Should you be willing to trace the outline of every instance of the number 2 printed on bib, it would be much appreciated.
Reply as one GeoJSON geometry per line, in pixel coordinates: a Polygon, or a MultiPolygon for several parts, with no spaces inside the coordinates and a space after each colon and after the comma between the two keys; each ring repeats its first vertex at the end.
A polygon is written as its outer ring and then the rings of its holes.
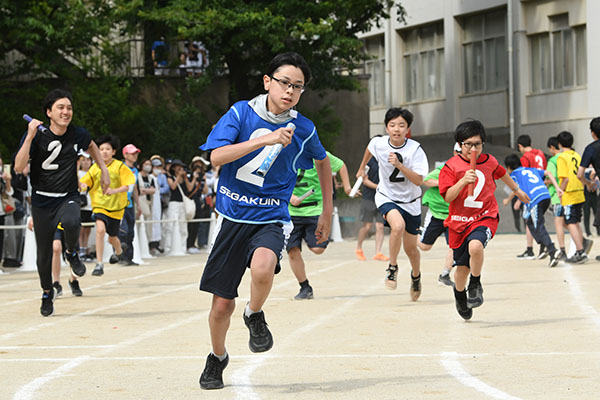
{"type": "Polygon", "coordinates": [[[464,202],[464,207],[473,208],[483,208],[483,201],[476,201],[477,197],[481,194],[485,184],[485,176],[483,172],[479,170],[475,170],[477,177],[477,183],[473,191],[473,195],[466,198],[464,202]]]}

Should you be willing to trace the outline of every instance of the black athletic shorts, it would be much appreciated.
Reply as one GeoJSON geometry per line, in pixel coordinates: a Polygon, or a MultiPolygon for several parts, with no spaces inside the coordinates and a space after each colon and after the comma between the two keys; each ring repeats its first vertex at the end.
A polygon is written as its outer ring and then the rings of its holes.
{"type": "Polygon", "coordinates": [[[465,266],[470,268],[470,263],[469,242],[473,240],[477,240],[481,242],[485,248],[492,237],[492,233],[489,227],[483,226],[478,226],[470,233],[459,248],[453,250],[454,266],[465,266]]]}
{"type": "Polygon", "coordinates": [[[292,217],[293,229],[287,242],[287,246],[286,247],[287,251],[295,247],[302,249],[302,240],[304,240],[309,248],[326,248],[330,242],[326,241],[317,245],[317,240],[315,233],[318,223],[319,216],[310,216],[306,217],[292,217]]]}
{"type": "Polygon", "coordinates": [[[444,220],[439,219],[435,217],[428,213],[425,222],[425,226],[421,236],[420,240],[423,244],[432,245],[434,244],[438,237],[444,234],[446,240],[446,244],[448,244],[448,229],[444,225],[444,220]]]}
{"type": "Polygon", "coordinates": [[[563,206],[564,212],[565,224],[575,224],[581,221],[582,215],[583,203],[576,204],[568,205],[563,206]]]}
{"type": "Polygon", "coordinates": [[[291,224],[272,223],[268,224],[255,224],[239,223],[228,220],[220,216],[217,221],[215,228],[216,237],[212,246],[200,283],[200,290],[209,292],[227,299],[233,299],[238,297],[238,288],[246,269],[250,267],[253,254],[256,249],[261,247],[270,249],[277,257],[275,273],[280,271],[280,262],[291,228],[291,224]]]}
{"type": "Polygon", "coordinates": [[[106,227],[106,232],[110,237],[115,237],[119,235],[119,230],[121,221],[107,216],[107,215],[100,213],[93,213],[92,217],[94,221],[99,220],[103,221],[106,227]]]}
{"type": "Polygon", "coordinates": [[[81,222],[84,223],[90,222],[94,222],[92,218],[92,211],[90,210],[81,210],[80,214],[81,218],[81,222]]]}

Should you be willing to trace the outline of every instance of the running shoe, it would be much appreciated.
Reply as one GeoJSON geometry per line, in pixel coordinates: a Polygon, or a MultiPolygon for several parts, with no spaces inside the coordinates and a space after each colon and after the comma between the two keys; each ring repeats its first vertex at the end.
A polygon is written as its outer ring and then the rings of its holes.
{"type": "Polygon", "coordinates": [[[483,296],[483,289],[481,283],[473,284],[475,285],[469,284],[467,291],[467,308],[476,308],[482,305],[484,301],[483,296]]]}
{"type": "Polygon", "coordinates": [[[80,288],[78,280],[72,280],[74,281],[69,281],[69,285],[72,292],[72,295],[75,296],[79,297],[82,296],[83,293],[81,289],[80,288]]]}
{"type": "Polygon", "coordinates": [[[309,285],[305,287],[301,287],[299,293],[293,298],[297,300],[308,299],[313,299],[314,295],[312,287],[309,285]]]}
{"type": "Polygon", "coordinates": [[[273,338],[271,333],[268,328],[268,325],[265,320],[264,311],[259,311],[261,312],[251,314],[248,318],[245,314],[243,314],[244,324],[248,327],[250,336],[249,337],[249,347],[252,352],[265,352],[272,348],[273,344],[273,338]]]}
{"type": "Polygon", "coordinates": [[[56,297],[58,297],[62,295],[62,285],[57,281],[56,280],[53,284],[54,289],[55,287],[56,293],[56,297]]]}
{"type": "Polygon", "coordinates": [[[102,276],[104,273],[103,268],[103,264],[101,263],[97,263],[92,273],[92,275],[97,276],[102,276]]]}
{"type": "Polygon", "coordinates": [[[392,266],[390,264],[386,270],[387,273],[385,283],[387,287],[388,288],[392,290],[396,289],[397,285],[397,280],[396,282],[398,269],[397,265],[392,266]]]}
{"type": "Polygon", "coordinates": [[[585,252],[581,251],[577,251],[572,257],[568,258],[565,260],[567,263],[576,264],[581,264],[585,263],[589,260],[585,252]]]}
{"type": "Polygon", "coordinates": [[[448,286],[453,286],[454,283],[453,282],[451,278],[449,273],[445,273],[447,274],[440,274],[438,277],[438,282],[441,284],[448,286]]]}
{"type": "Polygon", "coordinates": [[[472,308],[469,308],[465,302],[465,304],[461,304],[458,300],[455,299],[455,304],[457,311],[461,317],[465,320],[469,320],[472,318],[473,312],[472,308]]]}
{"type": "Polygon", "coordinates": [[[421,294],[421,275],[420,275],[416,278],[413,277],[411,271],[411,283],[409,291],[410,296],[412,301],[417,301],[421,294]]]}
{"type": "Polygon", "coordinates": [[[54,310],[53,304],[56,296],[54,287],[48,292],[43,292],[42,299],[41,298],[42,301],[40,311],[42,316],[47,317],[52,315],[54,310]]]}
{"type": "Polygon", "coordinates": [[[224,387],[222,375],[224,370],[228,364],[229,360],[229,356],[227,354],[225,359],[221,361],[212,353],[208,355],[206,362],[205,368],[200,377],[199,382],[201,388],[207,390],[216,389],[220,389],[224,387]]]}
{"type": "Polygon", "coordinates": [[[355,252],[357,257],[359,261],[366,261],[366,258],[364,254],[362,249],[355,249],[355,252]]]}
{"type": "Polygon", "coordinates": [[[66,254],[66,258],[70,265],[71,269],[76,276],[81,277],[85,275],[86,269],[85,265],[81,260],[78,253],[76,252],[71,253],[73,254],[64,253],[66,254]]]}
{"type": "Polygon", "coordinates": [[[373,260],[382,261],[389,261],[389,257],[386,256],[382,253],[377,253],[373,258],[373,260]]]}
{"type": "Polygon", "coordinates": [[[549,251],[545,246],[541,245],[540,247],[540,251],[537,258],[539,260],[544,259],[550,255],[549,251]]]}
{"type": "Polygon", "coordinates": [[[121,243],[122,252],[118,255],[115,253],[112,254],[109,260],[110,265],[111,264],[115,264],[120,262],[121,261],[125,261],[125,253],[128,247],[127,243],[121,243]]]}
{"type": "Polygon", "coordinates": [[[591,249],[593,244],[593,240],[585,238],[583,238],[583,250],[586,255],[589,255],[591,249]]]}
{"type": "Polygon", "coordinates": [[[536,257],[532,250],[525,250],[523,253],[516,256],[519,259],[534,260],[536,257]]]}
{"type": "Polygon", "coordinates": [[[549,267],[551,267],[552,268],[557,266],[562,254],[561,250],[557,249],[552,253],[550,254],[549,267]]]}

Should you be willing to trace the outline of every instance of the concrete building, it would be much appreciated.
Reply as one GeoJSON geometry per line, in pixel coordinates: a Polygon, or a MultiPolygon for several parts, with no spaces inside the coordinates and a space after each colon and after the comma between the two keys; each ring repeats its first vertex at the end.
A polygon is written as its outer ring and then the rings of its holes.
{"type": "Polygon", "coordinates": [[[546,150],[546,138],[563,130],[570,130],[575,135],[575,148],[581,152],[590,141],[589,120],[600,113],[600,73],[600,54],[595,51],[593,37],[600,37],[600,25],[593,22],[593,15],[600,16],[600,0],[401,0],[407,14],[405,23],[396,20],[396,10],[391,10],[392,17],[380,26],[363,35],[367,52],[374,58],[366,63],[366,71],[369,75],[369,130],[371,136],[384,132],[383,118],[388,106],[408,107],[416,115],[412,131],[413,137],[428,140],[423,136],[439,135],[449,138],[457,124],[470,117],[480,119],[488,129],[489,143],[513,146],[519,134],[530,134],[534,147],[546,150]]]}

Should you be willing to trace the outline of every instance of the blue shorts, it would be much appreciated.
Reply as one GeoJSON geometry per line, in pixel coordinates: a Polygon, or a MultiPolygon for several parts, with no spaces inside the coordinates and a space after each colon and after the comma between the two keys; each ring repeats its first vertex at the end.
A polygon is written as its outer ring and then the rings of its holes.
{"type": "Polygon", "coordinates": [[[492,237],[492,233],[489,227],[483,226],[478,226],[469,234],[460,247],[453,249],[453,254],[454,266],[465,266],[470,268],[470,263],[469,242],[473,240],[477,240],[481,242],[485,248],[492,237]]]}
{"type": "Polygon", "coordinates": [[[292,217],[293,229],[287,242],[286,248],[288,252],[293,248],[298,247],[301,251],[302,247],[303,238],[309,248],[326,248],[330,242],[326,241],[317,245],[317,240],[315,233],[318,223],[319,216],[309,216],[307,217],[292,217]]]}
{"type": "Polygon", "coordinates": [[[112,237],[117,237],[119,234],[120,225],[121,221],[107,216],[107,215],[100,213],[93,213],[91,218],[95,221],[100,220],[104,222],[107,234],[112,237]]]}
{"type": "Polygon", "coordinates": [[[444,225],[444,220],[439,219],[435,217],[428,213],[429,218],[426,218],[425,224],[426,224],[420,238],[421,243],[428,245],[433,245],[439,236],[444,235],[446,240],[446,244],[448,244],[448,229],[444,225]]]}
{"type": "Polygon", "coordinates": [[[219,217],[215,229],[215,239],[200,282],[200,290],[209,292],[227,299],[233,299],[238,297],[237,289],[246,270],[250,265],[254,251],[258,248],[269,248],[277,257],[275,273],[281,271],[279,262],[291,230],[291,224],[285,225],[280,223],[256,224],[238,223],[219,217]]]}
{"type": "Polygon", "coordinates": [[[564,212],[565,224],[575,224],[581,221],[582,215],[583,203],[576,204],[568,205],[563,206],[564,212]]]}
{"type": "MultiPolygon", "coordinates": [[[[384,217],[389,211],[394,210],[398,210],[403,218],[406,226],[405,231],[411,234],[417,235],[420,227],[421,219],[421,215],[415,216],[411,215],[394,202],[388,202],[383,204],[378,208],[381,213],[384,217]]],[[[386,220],[385,226],[389,226],[386,220]]]]}

